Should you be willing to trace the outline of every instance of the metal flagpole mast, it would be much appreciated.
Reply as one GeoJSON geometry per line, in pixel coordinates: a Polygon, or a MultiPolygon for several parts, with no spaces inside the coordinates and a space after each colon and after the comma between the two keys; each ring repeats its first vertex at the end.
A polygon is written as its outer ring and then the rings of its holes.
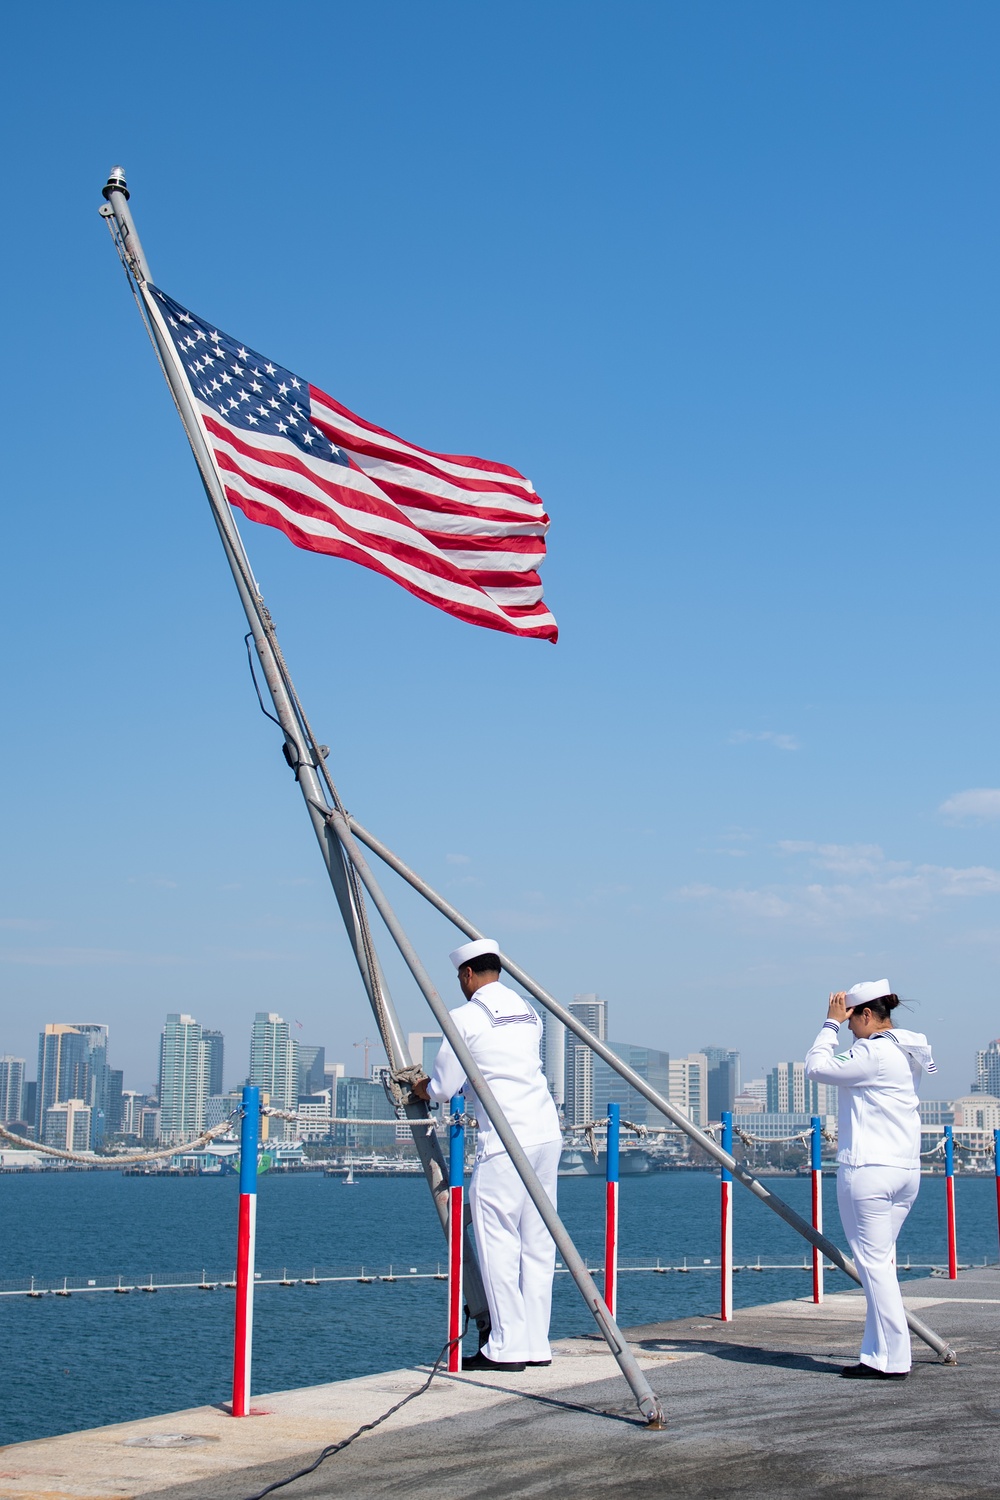
{"type": "MultiPolygon", "coordinates": [[[[747,1189],[856,1282],[862,1281],[852,1259],[770,1190],[709,1135],[693,1124],[681,1111],[653,1089],[645,1079],[622,1061],[616,1054],[504,953],[498,955],[503,968],[524,988],[663,1115],[685,1133],[747,1189]]],[[[480,939],[484,934],[397,855],[349,814],[346,820],[351,832],[469,938],[480,939]]],[[[954,1349],[911,1311],[905,1312],[909,1328],[940,1356],[942,1363],[958,1363],[954,1349]]]]}
{"type": "MultiPolygon", "coordinates": [[[[119,250],[133,285],[161,366],[192,449],[253,638],[256,653],[284,739],[283,752],[293,770],[320,848],[392,1070],[410,1065],[404,1034],[383,976],[368,926],[363,897],[355,872],[329,819],[330,806],[342,807],[325,762],[325,748],[316,743],[284,661],[271,616],[264,603],[229,504],[216,471],[173,344],[162,325],[162,315],[146,288],[153,280],[128,204],[129,194],[123,170],[115,166],[103,191],[102,216],[115,225],[119,250]]],[[[443,1227],[447,1234],[448,1214],[447,1174],[441,1149],[433,1132],[425,1128],[411,1132],[443,1227]]],[[[470,1314],[483,1330],[488,1316],[487,1303],[470,1235],[466,1251],[465,1285],[470,1314]]],[[[429,1110],[416,1100],[404,1106],[407,1118],[426,1120],[429,1110]]]]}

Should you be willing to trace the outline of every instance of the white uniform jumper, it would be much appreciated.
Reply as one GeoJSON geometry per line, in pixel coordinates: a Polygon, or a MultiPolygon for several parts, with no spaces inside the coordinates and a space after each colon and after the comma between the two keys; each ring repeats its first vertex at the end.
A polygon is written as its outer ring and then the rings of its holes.
{"type": "MultiPolygon", "coordinates": [[[[428,1087],[431,1098],[442,1104],[463,1090],[480,1125],[475,1169],[470,1182],[469,1199],[477,1249],[491,1316],[491,1336],[483,1352],[495,1362],[548,1361],[551,1357],[548,1337],[556,1246],[476,1097],[448,1041],[444,1042],[438,1053],[428,1087]]],[[[481,986],[470,1000],[450,1014],[552,1203],[556,1203],[557,1173],[562,1144],[558,1115],[542,1071],[540,1059],[541,1022],[532,1005],[497,981],[481,986]]]]}
{"type": "Polygon", "coordinates": [[[827,1021],[804,1060],[807,1078],[839,1087],[838,1210],[867,1298],[867,1315],[860,1356],[861,1362],[881,1371],[907,1372],[911,1365],[911,1345],[895,1265],[895,1242],[920,1187],[920,1122],[915,1085],[921,1069],[936,1071],[925,1035],[891,1028],[855,1042],[848,1052],[836,1052],[839,1029],[835,1021],[827,1021]]]}

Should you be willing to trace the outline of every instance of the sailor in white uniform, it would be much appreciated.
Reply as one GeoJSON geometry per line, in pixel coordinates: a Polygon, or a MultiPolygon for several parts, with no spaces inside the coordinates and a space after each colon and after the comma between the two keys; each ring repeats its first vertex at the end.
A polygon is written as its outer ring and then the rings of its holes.
{"type": "Polygon", "coordinates": [[[859,1364],[843,1368],[842,1376],[855,1379],[905,1379],[911,1367],[911,1345],[895,1264],[895,1242],[920,1187],[920,1125],[916,1084],[921,1071],[937,1071],[925,1035],[893,1028],[890,1016],[899,1003],[887,980],[865,982],[830,996],[828,1016],[805,1060],[806,1077],[839,1089],[838,1208],[868,1303],[859,1364]],[[855,1041],[849,1051],[838,1051],[839,1026],[845,1019],[855,1041]]]}
{"type": "MultiPolygon", "coordinates": [[[[508,1155],[475,1096],[449,1042],[442,1043],[425,1090],[434,1101],[444,1104],[463,1089],[479,1124],[477,1155],[468,1193],[478,1255],[490,1311],[490,1339],[478,1354],[463,1360],[463,1369],[521,1371],[525,1366],[550,1364],[549,1326],[556,1247],[508,1155]]],[[[541,1020],[531,1004],[499,982],[498,943],[486,938],[465,944],[451,953],[466,1003],[450,1014],[553,1205],[556,1201],[557,1175],[562,1144],[560,1122],[540,1064],[541,1020]]]]}

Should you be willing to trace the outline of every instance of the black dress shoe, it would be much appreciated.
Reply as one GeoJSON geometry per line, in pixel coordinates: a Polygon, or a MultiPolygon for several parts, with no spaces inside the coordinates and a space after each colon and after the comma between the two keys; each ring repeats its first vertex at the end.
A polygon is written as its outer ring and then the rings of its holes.
{"type": "Polygon", "coordinates": [[[909,1372],[900,1372],[882,1371],[863,1363],[858,1363],[851,1366],[843,1367],[841,1371],[841,1378],[867,1380],[905,1380],[909,1372]]]}
{"type": "Polygon", "coordinates": [[[527,1368],[548,1367],[552,1365],[552,1359],[538,1361],[532,1360],[524,1361],[527,1368]]]}
{"type": "Polygon", "coordinates": [[[501,1373],[519,1373],[524,1371],[526,1362],[498,1362],[490,1359],[480,1350],[476,1355],[464,1357],[462,1361],[462,1371],[496,1372],[501,1373]]]}

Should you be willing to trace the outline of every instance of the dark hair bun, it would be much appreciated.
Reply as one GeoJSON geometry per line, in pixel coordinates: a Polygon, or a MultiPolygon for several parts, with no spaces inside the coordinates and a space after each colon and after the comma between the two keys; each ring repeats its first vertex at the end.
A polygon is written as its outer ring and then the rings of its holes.
{"type": "Polygon", "coordinates": [[[890,1012],[900,1005],[900,998],[895,994],[891,994],[880,998],[880,1003],[885,1006],[886,1010],[890,1012]]]}

